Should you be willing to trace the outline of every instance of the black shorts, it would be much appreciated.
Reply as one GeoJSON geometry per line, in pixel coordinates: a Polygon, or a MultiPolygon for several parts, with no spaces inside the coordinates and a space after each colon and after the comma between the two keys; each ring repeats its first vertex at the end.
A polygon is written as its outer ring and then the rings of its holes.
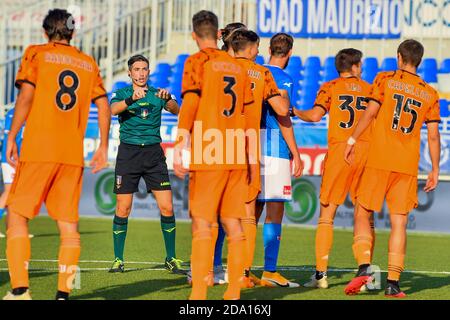
{"type": "Polygon", "coordinates": [[[160,145],[142,146],[122,143],[119,145],[115,171],[115,179],[114,194],[132,194],[138,191],[139,182],[142,177],[145,181],[148,192],[157,191],[171,190],[171,186],[164,151],[160,145]]]}

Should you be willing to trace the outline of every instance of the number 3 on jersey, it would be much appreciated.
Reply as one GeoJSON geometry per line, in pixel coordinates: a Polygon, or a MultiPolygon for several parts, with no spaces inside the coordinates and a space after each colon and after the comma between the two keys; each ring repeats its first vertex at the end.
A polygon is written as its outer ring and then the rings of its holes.
{"type": "Polygon", "coordinates": [[[227,76],[223,79],[225,83],[227,83],[226,87],[224,89],[224,93],[231,96],[232,100],[231,108],[223,110],[223,115],[227,117],[231,117],[235,111],[237,101],[237,97],[234,91],[233,92],[233,88],[236,84],[236,79],[233,77],[229,77],[227,76]]]}
{"type": "Polygon", "coordinates": [[[76,92],[79,86],[79,79],[76,73],[70,70],[65,70],[60,73],[58,80],[59,89],[56,95],[56,104],[59,109],[63,111],[68,111],[72,109],[75,105],[77,101],[77,97],[76,92]]]}

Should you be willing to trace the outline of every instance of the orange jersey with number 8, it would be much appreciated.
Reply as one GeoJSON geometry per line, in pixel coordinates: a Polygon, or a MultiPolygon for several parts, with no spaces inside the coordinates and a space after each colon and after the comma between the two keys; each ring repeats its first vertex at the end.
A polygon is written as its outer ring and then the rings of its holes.
{"type": "Polygon", "coordinates": [[[83,144],[91,102],[106,95],[98,67],[93,58],[83,53],[73,46],[52,42],[47,44],[29,46],[25,52],[16,79],[16,87],[20,88],[24,82],[35,86],[35,91],[31,110],[27,119],[23,142],[21,150],[20,161],[27,162],[41,162],[58,163],[77,166],[84,166],[83,144]]]}

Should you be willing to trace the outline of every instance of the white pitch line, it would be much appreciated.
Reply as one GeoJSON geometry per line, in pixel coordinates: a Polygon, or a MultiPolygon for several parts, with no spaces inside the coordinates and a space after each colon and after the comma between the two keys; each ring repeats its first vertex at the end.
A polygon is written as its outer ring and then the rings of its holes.
{"type": "MultiPolygon", "coordinates": [[[[285,266],[287,267],[280,266],[278,269],[281,271],[295,271],[314,272],[316,269],[309,267],[293,267],[285,266]]],[[[434,274],[443,275],[450,275],[450,271],[435,271],[413,270],[406,270],[402,273],[434,274]]],[[[140,262],[134,261],[126,261],[125,264],[144,265],[163,265],[159,262],[152,262],[144,261],[140,262]]],[[[349,272],[356,272],[358,269],[342,268],[334,268],[329,270],[329,272],[336,272],[340,273],[349,272]]],[[[127,270],[134,271],[144,270],[149,271],[166,271],[166,268],[144,268],[140,269],[136,268],[127,268],[127,270]]],[[[80,260],[79,263],[106,263],[110,265],[111,261],[95,260],[80,260]]],[[[57,263],[59,260],[47,259],[34,259],[29,262],[46,262],[57,263]]],[[[106,268],[81,268],[81,270],[88,271],[97,271],[110,270],[106,268]]],[[[262,266],[255,266],[251,268],[254,270],[263,271],[264,267],[262,266]]],[[[59,270],[56,268],[54,269],[34,269],[35,270],[59,270]]],[[[9,269],[1,268],[0,267],[0,271],[6,271],[9,269]]],[[[386,270],[380,270],[380,272],[385,273],[389,272],[386,270]]],[[[6,262],[6,259],[0,259],[0,261],[6,262]]],[[[30,269],[31,272],[33,269],[30,269]]]]}

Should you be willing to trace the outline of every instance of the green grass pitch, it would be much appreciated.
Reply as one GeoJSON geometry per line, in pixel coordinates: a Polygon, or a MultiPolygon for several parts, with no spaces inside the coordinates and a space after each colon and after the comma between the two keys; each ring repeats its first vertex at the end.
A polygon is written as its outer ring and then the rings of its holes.
{"type": "MultiPolygon", "coordinates": [[[[163,269],[164,253],[164,246],[158,221],[130,220],[125,256],[125,266],[128,271],[122,274],[111,274],[107,272],[113,258],[111,227],[111,219],[81,218],[80,225],[82,244],[80,289],[74,290],[71,299],[145,299],[162,300],[185,299],[189,296],[190,290],[185,277],[171,274],[163,269]]],[[[450,299],[450,256],[447,251],[450,246],[450,235],[420,234],[414,233],[409,235],[406,265],[406,271],[402,276],[402,288],[410,299],[450,299]]],[[[326,290],[307,289],[301,287],[292,289],[259,287],[243,290],[241,299],[252,300],[285,299],[289,300],[360,299],[384,299],[383,290],[351,297],[344,296],[344,287],[354,275],[355,263],[351,250],[352,240],[352,230],[336,230],[334,244],[330,259],[330,268],[336,270],[329,272],[330,289],[326,290]]],[[[59,242],[59,236],[55,224],[48,217],[40,217],[30,223],[30,231],[36,236],[32,240],[32,261],[30,265],[31,292],[34,299],[54,299],[57,282],[57,266],[56,262],[59,242]]],[[[303,283],[311,276],[314,264],[314,237],[315,233],[314,229],[289,226],[284,226],[279,261],[281,272],[290,279],[303,283]]],[[[188,262],[190,252],[191,238],[190,223],[179,221],[177,231],[177,253],[180,258],[188,262]]],[[[388,232],[378,231],[377,236],[374,262],[383,270],[387,270],[387,250],[388,232]]],[[[9,279],[5,257],[5,239],[0,239],[0,294],[4,294],[9,288],[9,279]]],[[[260,275],[263,262],[262,231],[260,226],[258,234],[255,261],[255,274],[260,275]]],[[[226,286],[217,286],[209,290],[209,299],[221,299],[226,286]]],[[[382,285],[387,274],[382,272],[382,285]]],[[[3,223],[0,229],[4,231],[3,223]]]]}

